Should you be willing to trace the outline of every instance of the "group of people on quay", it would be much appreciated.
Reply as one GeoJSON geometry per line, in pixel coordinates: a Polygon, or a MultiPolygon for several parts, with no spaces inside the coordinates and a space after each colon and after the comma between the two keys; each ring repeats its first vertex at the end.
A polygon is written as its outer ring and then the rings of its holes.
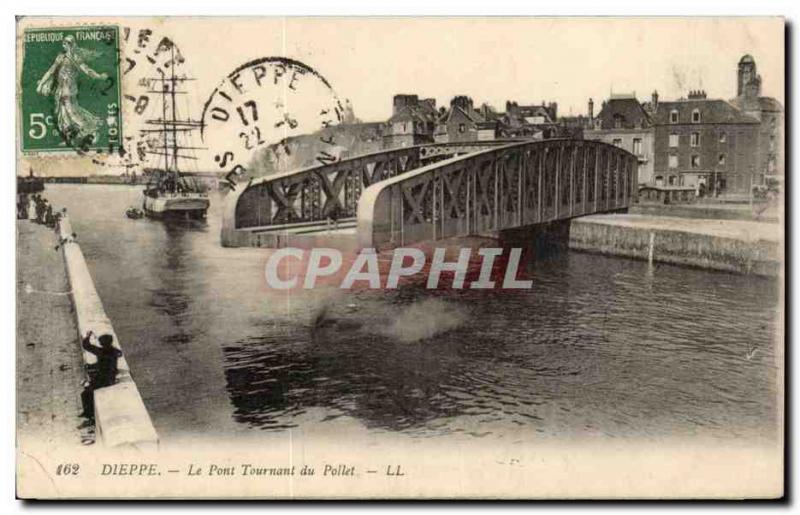
{"type": "Polygon", "coordinates": [[[38,224],[45,225],[52,228],[56,228],[59,220],[63,215],[63,213],[55,210],[48,200],[38,193],[32,194],[23,194],[18,195],[17,210],[17,218],[30,220],[38,224]]]}

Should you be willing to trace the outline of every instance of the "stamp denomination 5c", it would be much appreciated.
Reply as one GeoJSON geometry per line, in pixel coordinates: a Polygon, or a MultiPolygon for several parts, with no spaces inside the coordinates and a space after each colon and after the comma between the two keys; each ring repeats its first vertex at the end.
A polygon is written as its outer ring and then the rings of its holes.
{"type": "Polygon", "coordinates": [[[119,148],[122,135],[120,103],[119,46],[118,28],[113,26],[31,29],[24,31],[24,52],[21,82],[21,138],[23,152],[82,151],[92,150],[113,152],[119,148]]]}

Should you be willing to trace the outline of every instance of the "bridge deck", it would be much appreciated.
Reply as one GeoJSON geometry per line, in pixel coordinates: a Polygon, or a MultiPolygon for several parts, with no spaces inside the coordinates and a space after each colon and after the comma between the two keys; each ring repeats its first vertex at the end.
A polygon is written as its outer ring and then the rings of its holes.
{"type": "Polygon", "coordinates": [[[328,234],[333,237],[340,235],[349,241],[355,233],[361,246],[403,245],[446,238],[492,233],[591,214],[626,210],[635,194],[637,162],[635,156],[619,148],[596,141],[572,140],[546,140],[542,141],[499,141],[428,145],[390,150],[256,180],[228,197],[223,220],[222,243],[229,246],[272,246],[288,240],[277,236],[328,234]],[[338,231],[327,227],[335,217],[340,221],[338,231]]]}

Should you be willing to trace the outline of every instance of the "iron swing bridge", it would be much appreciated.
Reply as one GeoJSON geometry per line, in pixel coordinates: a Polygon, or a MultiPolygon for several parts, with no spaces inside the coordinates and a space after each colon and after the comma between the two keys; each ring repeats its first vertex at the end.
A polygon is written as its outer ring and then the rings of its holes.
{"type": "Polygon", "coordinates": [[[638,158],[627,151],[599,141],[566,139],[532,141],[506,140],[428,144],[383,151],[342,160],[337,162],[255,179],[231,192],[226,200],[221,236],[223,247],[308,247],[323,245],[354,248],[388,248],[469,236],[496,236],[502,231],[522,229],[592,214],[626,211],[636,195],[638,158]]]}

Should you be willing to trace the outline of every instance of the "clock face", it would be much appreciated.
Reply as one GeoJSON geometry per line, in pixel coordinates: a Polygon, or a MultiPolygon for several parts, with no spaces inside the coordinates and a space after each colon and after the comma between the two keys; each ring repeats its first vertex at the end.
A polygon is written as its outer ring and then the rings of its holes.
{"type": "Polygon", "coordinates": [[[254,155],[260,148],[282,142],[291,137],[306,134],[311,134],[341,122],[345,111],[337,96],[324,77],[307,65],[291,59],[273,57],[254,60],[239,67],[223,79],[208,99],[203,110],[201,135],[204,143],[213,153],[213,159],[221,171],[245,171],[254,155]]]}

